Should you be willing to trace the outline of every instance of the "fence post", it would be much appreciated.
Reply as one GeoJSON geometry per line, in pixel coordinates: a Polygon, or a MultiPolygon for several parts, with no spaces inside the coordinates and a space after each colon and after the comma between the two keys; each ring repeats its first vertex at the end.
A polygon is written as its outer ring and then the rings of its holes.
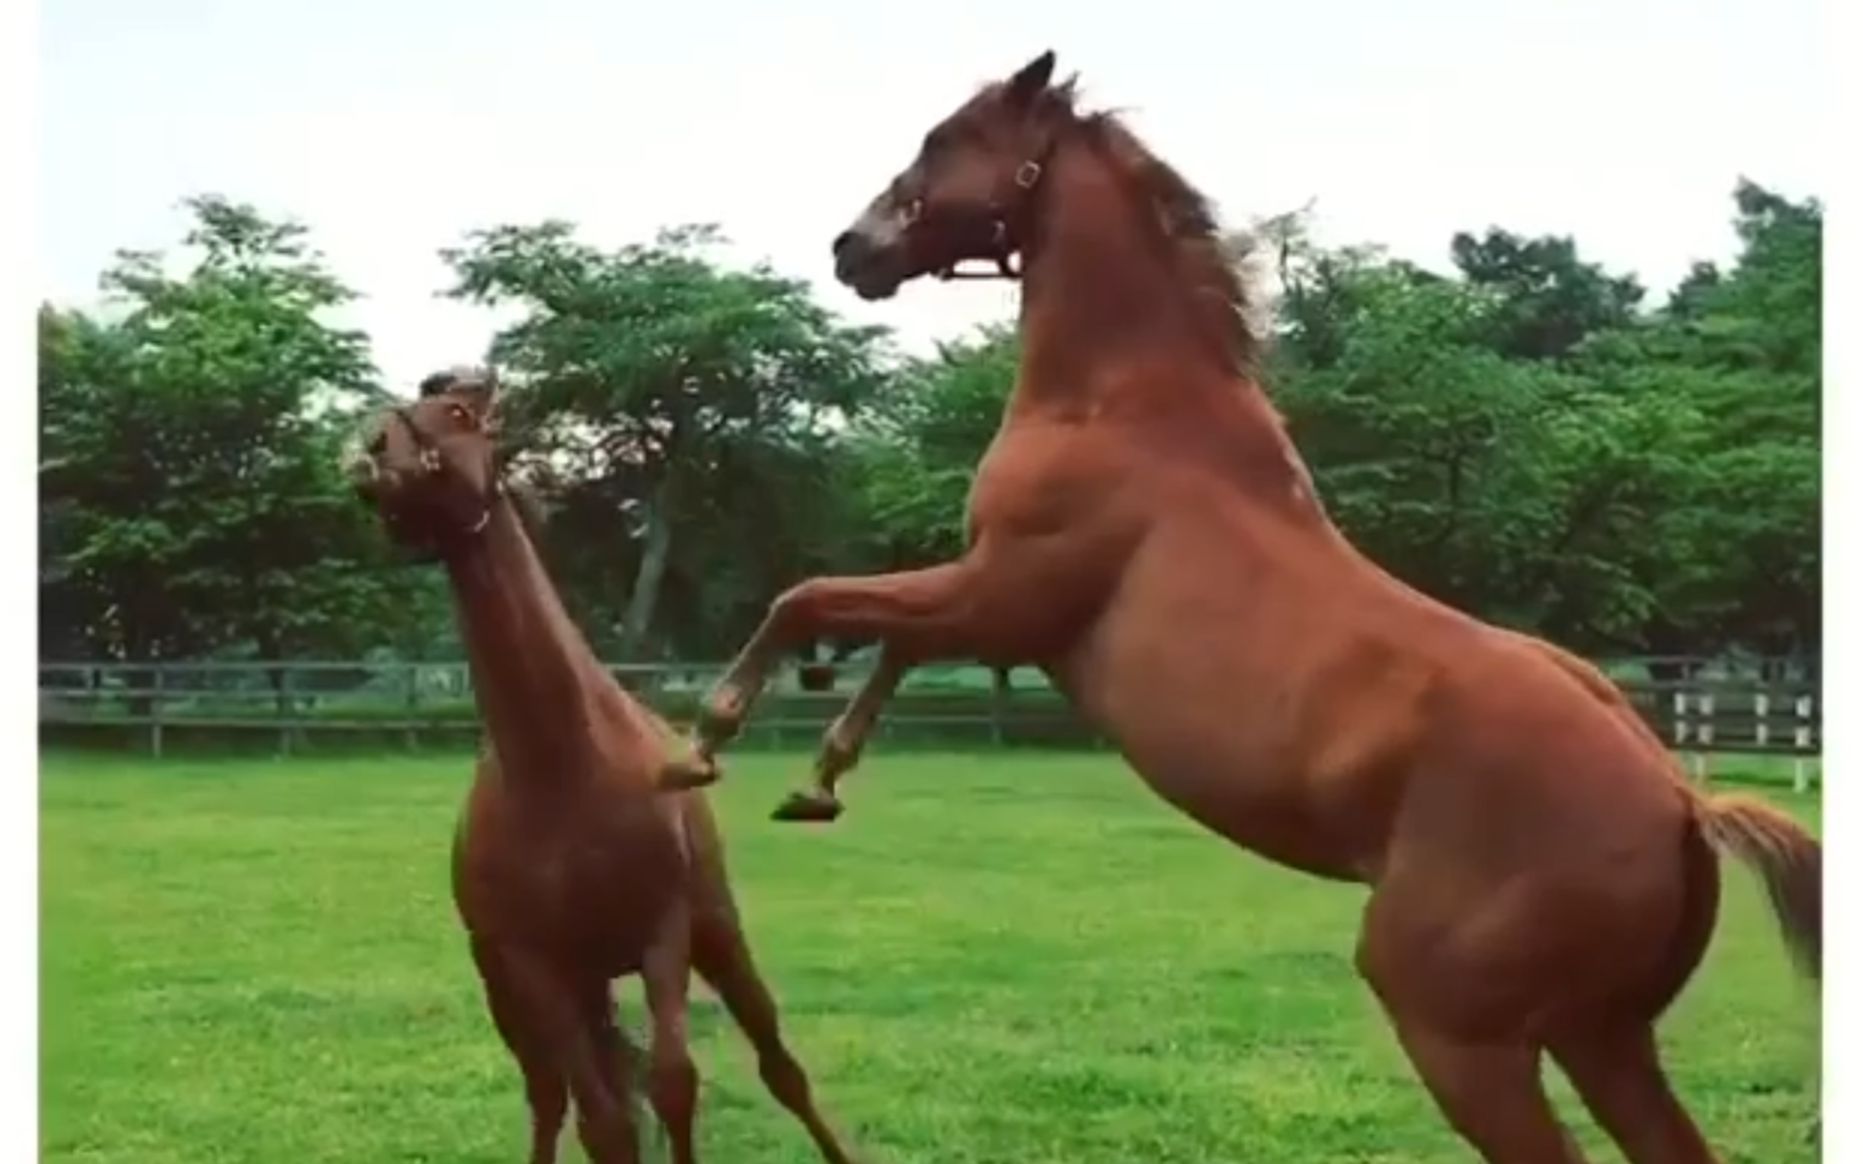
{"type": "Polygon", "coordinates": [[[163,695],[163,672],[158,662],[150,668],[150,730],[151,752],[154,757],[159,758],[163,755],[163,727],[161,719],[163,695]]]}
{"type": "Polygon", "coordinates": [[[1755,735],[1755,742],[1758,747],[1765,748],[1769,741],[1769,726],[1767,721],[1770,709],[1769,695],[1763,691],[1754,695],[1754,713],[1756,718],[1755,735]]]}
{"type": "Polygon", "coordinates": [[[1000,667],[993,668],[992,681],[991,730],[992,740],[995,745],[1003,745],[1005,738],[1005,721],[1008,703],[1011,696],[1010,673],[1009,668],[1000,667]]]}
{"type": "Polygon", "coordinates": [[[1690,773],[1697,782],[1705,778],[1704,758],[1699,752],[1689,746],[1692,738],[1698,733],[1699,727],[1690,720],[1690,693],[1684,690],[1677,690],[1674,694],[1675,724],[1675,748],[1685,754],[1690,773]]]}
{"type": "Polygon", "coordinates": [[[1794,743],[1798,753],[1795,759],[1794,772],[1794,791],[1801,793],[1807,792],[1809,785],[1809,764],[1806,754],[1812,747],[1812,736],[1811,721],[1813,700],[1809,695],[1801,695],[1795,701],[1794,709],[1799,721],[1794,731],[1794,743]]]}
{"type": "Polygon", "coordinates": [[[290,696],[292,670],[287,666],[279,668],[275,699],[275,706],[280,714],[279,747],[281,755],[288,756],[292,753],[293,735],[292,719],[296,705],[290,696]]]}

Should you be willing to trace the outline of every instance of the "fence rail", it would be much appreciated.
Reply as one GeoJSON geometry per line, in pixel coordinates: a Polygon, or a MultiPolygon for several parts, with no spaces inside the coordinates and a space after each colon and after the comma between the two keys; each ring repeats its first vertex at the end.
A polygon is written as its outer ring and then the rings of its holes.
{"type": "MultiPolygon", "coordinates": [[[[469,668],[461,662],[245,661],[152,663],[42,662],[39,667],[39,717],[42,734],[67,735],[112,731],[141,737],[157,755],[179,734],[270,733],[281,752],[301,746],[312,732],[383,733],[415,745],[422,736],[477,732],[469,668]]],[[[1696,756],[1698,767],[1709,753],[1767,753],[1799,757],[1797,783],[1805,784],[1808,758],[1821,753],[1821,701],[1816,670],[1791,661],[1765,660],[1737,668],[1696,658],[1609,660],[1604,666],[1671,749],[1696,756]]],[[[981,667],[943,667],[914,672],[882,718],[882,733],[983,743],[1095,743],[1093,734],[1039,675],[1024,670],[1011,679],[981,667]]],[[[747,730],[768,740],[799,742],[822,731],[866,674],[862,665],[787,668],[774,683],[747,730]]],[[[686,722],[724,667],[707,663],[608,665],[617,680],[676,723],[686,722]]]]}

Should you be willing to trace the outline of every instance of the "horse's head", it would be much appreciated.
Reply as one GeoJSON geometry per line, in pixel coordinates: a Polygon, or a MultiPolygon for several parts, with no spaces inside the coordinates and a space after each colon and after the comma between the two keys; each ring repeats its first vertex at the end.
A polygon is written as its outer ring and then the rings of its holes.
{"type": "Polygon", "coordinates": [[[432,374],[422,381],[416,402],[385,409],[366,429],[361,449],[347,461],[346,470],[359,495],[377,508],[391,536],[405,547],[438,555],[484,530],[498,492],[496,382],[488,371],[462,368],[432,374]]]}
{"type": "Polygon", "coordinates": [[[1008,271],[1008,258],[1026,243],[1037,189],[1057,137],[1072,114],[1068,86],[1050,89],[1055,55],[1047,51],[1006,80],[989,85],[926,133],[919,154],[833,243],[836,276],[866,300],[890,297],[904,281],[928,273],[951,273],[962,260],[991,259],[1008,271]]]}

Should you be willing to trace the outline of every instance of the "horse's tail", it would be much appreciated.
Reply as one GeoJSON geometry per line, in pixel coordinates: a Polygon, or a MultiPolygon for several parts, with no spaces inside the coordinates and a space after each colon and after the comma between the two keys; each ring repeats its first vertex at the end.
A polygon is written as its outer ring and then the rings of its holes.
{"type": "Polygon", "coordinates": [[[1716,848],[1732,854],[1755,871],[1763,881],[1786,943],[1800,969],[1815,980],[1821,977],[1822,894],[1820,842],[1788,814],[1757,798],[1736,794],[1699,797],[1698,817],[1705,837],[1716,848]]]}

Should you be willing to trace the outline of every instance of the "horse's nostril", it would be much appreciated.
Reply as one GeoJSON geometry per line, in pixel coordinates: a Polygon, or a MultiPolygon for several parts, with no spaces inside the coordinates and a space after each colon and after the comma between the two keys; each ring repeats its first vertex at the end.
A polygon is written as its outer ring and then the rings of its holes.
{"type": "Polygon", "coordinates": [[[832,242],[832,253],[837,257],[854,241],[853,231],[843,231],[832,242]]]}
{"type": "Polygon", "coordinates": [[[371,455],[378,456],[385,451],[387,442],[386,432],[378,430],[368,443],[365,450],[371,455]]]}

